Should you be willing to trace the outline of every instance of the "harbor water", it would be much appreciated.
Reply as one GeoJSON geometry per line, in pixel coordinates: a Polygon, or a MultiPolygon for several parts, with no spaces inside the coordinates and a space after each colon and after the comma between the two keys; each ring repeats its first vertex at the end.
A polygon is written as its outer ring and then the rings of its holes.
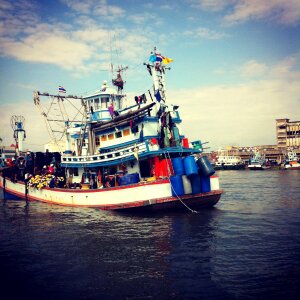
{"type": "Polygon", "coordinates": [[[102,211],[94,209],[65,207],[35,202],[27,204],[23,201],[4,200],[1,190],[0,215],[0,249],[1,295],[8,295],[1,299],[205,299],[300,299],[300,171],[243,171],[219,171],[221,185],[225,192],[220,201],[214,208],[192,213],[187,210],[179,213],[142,214],[138,215],[102,211]]]}

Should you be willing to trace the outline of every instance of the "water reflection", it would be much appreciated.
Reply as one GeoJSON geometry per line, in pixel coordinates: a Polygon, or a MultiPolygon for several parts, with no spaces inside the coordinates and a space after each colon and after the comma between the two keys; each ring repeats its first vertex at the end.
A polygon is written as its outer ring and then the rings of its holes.
{"type": "Polygon", "coordinates": [[[75,208],[31,202],[27,205],[22,201],[2,201],[0,208],[0,261],[2,270],[6,275],[2,283],[4,290],[10,293],[13,298],[28,297],[48,299],[200,299],[262,299],[270,296],[279,298],[284,296],[291,299],[300,292],[300,266],[299,173],[285,172],[264,172],[233,171],[219,174],[226,192],[215,208],[201,211],[198,215],[187,212],[180,213],[146,214],[141,215],[116,213],[85,208],[75,208]]]}

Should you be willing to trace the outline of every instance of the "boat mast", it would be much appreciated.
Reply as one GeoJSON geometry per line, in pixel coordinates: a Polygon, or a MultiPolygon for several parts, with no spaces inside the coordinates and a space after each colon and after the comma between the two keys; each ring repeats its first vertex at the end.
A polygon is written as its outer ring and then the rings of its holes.
{"type": "Polygon", "coordinates": [[[21,151],[22,153],[23,151],[23,142],[26,137],[26,134],[24,128],[25,118],[22,116],[15,116],[15,115],[11,117],[11,126],[14,132],[14,137],[16,144],[16,154],[19,155],[21,151]]]}
{"type": "Polygon", "coordinates": [[[154,86],[154,90],[156,98],[160,101],[166,102],[166,93],[165,74],[165,70],[170,68],[165,67],[163,63],[164,58],[161,54],[159,50],[157,50],[154,46],[154,50],[151,54],[150,61],[150,63],[146,64],[147,67],[149,72],[152,77],[154,86]]]}
{"type": "MultiPolygon", "coordinates": [[[[64,135],[66,138],[66,150],[70,150],[70,138],[67,131],[70,123],[75,122],[81,122],[79,121],[71,120],[66,109],[64,105],[64,100],[74,99],[78,99],[82,101],[83,98],[81,97],[70,95],[62,96],[64,95],[58,95],[50,94],[46,92],[43,93],[39,91],[34,91],[34,103],[38,108],[39,111],[43,117],[45,122],[48,133],[50,137],[51,141],[53,141],[59,149],[60,152],[63,152],[59,143],[59,142],[64,135]],[[58,105],[61,115],[61,119],[53,119],[49,118],[50,110],[45,111],[42,106],[40,100],[39,96],[51,97],[57,101],[55,104],[52,100],[52,105],[58,105]],[[63,122],[65,127],[66,127],[64,131],[58,131],[53,129],[51,124],[58,122],[63,122]],[[54,132],[59,132],[63,136],[58,140],[54,132]]],[[[76,107],[77,112],[83,114],[77,109],[76,107]]],[[[75,108],[73,104],[71,105],[75,108]]]]}

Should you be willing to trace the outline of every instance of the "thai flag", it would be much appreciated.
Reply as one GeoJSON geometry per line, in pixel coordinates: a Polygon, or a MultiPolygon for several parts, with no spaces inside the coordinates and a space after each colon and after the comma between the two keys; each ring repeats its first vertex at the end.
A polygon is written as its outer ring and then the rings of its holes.
{"type": "Polygon", "coordinates": [[[162,62],[164,58],[161,54],[156,54],[156,61],[158,62],[162,62]]]}
{"type": "Polygon", "coordinates": [[[64,87],[60,86],[59,87],[59,92],[62,93],[66,93],[66,91],[64,87]]]}

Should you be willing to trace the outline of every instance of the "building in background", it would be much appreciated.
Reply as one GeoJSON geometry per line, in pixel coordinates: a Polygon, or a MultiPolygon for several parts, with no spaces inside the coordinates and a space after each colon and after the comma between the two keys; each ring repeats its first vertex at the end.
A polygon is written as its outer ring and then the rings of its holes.
{"type": "Polygon", "coordinates": [[[277,145],[267,145],[245,146],[228,146],[223,149],[218,150],[208,154],[213,162],[217,159],[216,158],[220,153],[225,151],[227,156],[240,156],[243,161],[247,164],[249,161],[255,150],[260,152],[266,159],[272,163],[277,163],[278,164],[282,163],[285,159],[288,151],[292,149],[299,158],[300,156],[300,121],[290,121],[290,119],[285,118],[281,119],[276,119],[276,131],[277,145]]]}
{"type": "Polygon", "coordinates": [[[284,119],[276,119],[276,128],[277,144],[278,148],[285,150],[287,147],[291,147],[295,149],[299,149],[300,147],[300,121],[289,121],[291,120],[286,118],[284,119]]]}

